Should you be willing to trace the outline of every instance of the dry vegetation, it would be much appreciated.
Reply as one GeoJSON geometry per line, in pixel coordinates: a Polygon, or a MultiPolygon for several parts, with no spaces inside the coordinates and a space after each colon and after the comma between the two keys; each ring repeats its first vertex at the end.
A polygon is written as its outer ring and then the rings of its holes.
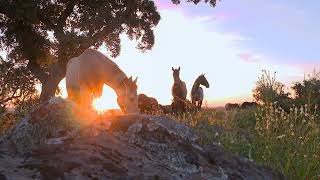
{"type": "Polygon", "coordinates": [[[245,157],[256,162],[278,170],[285,174],[290,179],[316,179],[320,178],[320,119],[315,110],[311,110],[310,106],[306,105],[299,108],[291,108],[289,113],[274,105],[262,106],[258,108],[246,109],[240,109],[231,111],[217,110],[213,109],[200,112],[196,114],[186,113],[178,116],[174,116],[175,119],[190,126],[199,137],[202,144],[209,144],[213,142],[219,143],[232,152],[245,157]]]}

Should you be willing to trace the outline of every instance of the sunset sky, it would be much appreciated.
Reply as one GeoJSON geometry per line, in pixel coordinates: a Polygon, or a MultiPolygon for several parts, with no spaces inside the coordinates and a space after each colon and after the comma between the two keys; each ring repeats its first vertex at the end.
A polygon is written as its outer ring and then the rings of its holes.
{"type": "MultiPolygon", "coordinates": [[[[320,1],[308,1],[292,0],[288,1],[271,0],[267,1],[259,0],[222,0],[215,9],[206,4],[202,4],[195,6],[191,4],[174,5],[168,0],[155,0],[161,15],[161,20],[155,31],[156,43],[152,50],[146,53],[141,53],[135,49],[135,43],[123,37],[121,55],[115,60],[128,74],[138,76],[139,91],[146,94],[157,98],[160,103],[169,103],[171,98],[171,86],[173,82],[171,67],[181,66],[181,78],[186,82],[189,93],[196,77],[204,72],[210,84],[210,88],[205,90],[205,98],[209,106],[220,106],[228,102],[240,102],[244,100],[252,100],[252,90],[262,69],[277,72],[277,78],[289,86],[295,81],[303,79],[305,74],[312,72],[314,68],[320,68],[320,21],[318,21],[320,5],[320,1]]],[[[115,102],[114,93],[111,98],[115,102]]]]}
{"type": "MultiPolygon", "coordinates": [[[[179,5],[173,5],[170,0],[155,0],[162,19],[155,29],[155,44],[152,50],[142,53],[135,48],[136,43],[123,36],[121,55],[113,60],[130,76],[138,76],[138,82],[139,92],[157,98],[160,103],[167,104],[171,102],[171,88],[173,81],[171,67],[181,67],[181,79],[185,81],[189,92],[196,77],[204,72],[210,84],[210,89],[204,89],[205,98],[209,106],[221,106],[228,102],[240,102],[246,100],[252,100],[252,90],[262,69],[277,72],[277,78],[289,86],[295,81],[303,79],[305,73],[309,73],[315,68],[320,68],[320,24],[319,17],[320,1],[282,0],[223,0],[218,3],[217,7],[213,8],[206,4],[195,5],[183,3],[179,5]]],[[[115,94],[110,88],[105,88],[105,103],[111,108],[117,107],[115,94]]],[[[106,54],[106,50],[102,46],[101,51],[106,54]]]]}

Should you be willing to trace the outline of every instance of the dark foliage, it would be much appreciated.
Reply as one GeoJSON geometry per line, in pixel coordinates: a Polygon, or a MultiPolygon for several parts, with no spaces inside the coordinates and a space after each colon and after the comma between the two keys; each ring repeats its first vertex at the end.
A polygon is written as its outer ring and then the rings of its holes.
{"type": "Polygon", "coordinates": [[[27,67],[22,64],[17,64],[10,62],[4,61],[0,59],[0,106],[4,109],[8,106],[19,105],[31,99],[33,99],[37,96],[36,93],[35,85],[37,81],[32,74],[27,68],[27,67]]]}
{"type": "Polygon", "coordinates": [[[320,105],[320,73],[316,73],[316,72],[312,75],[300,82],[296,82],[292,87],[295,93],[295,103],[297,106],[306,105],[304,104],[313,105],[320,105]]]}

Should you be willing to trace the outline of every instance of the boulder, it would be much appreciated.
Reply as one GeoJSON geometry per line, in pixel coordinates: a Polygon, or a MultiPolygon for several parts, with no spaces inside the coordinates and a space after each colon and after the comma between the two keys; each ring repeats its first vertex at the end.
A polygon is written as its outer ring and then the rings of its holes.
{"type": "Polygon", "coordinates": [[[21,121],[14,129],[1,138],[0,147],[0,179],[104,179],[214,179],[284,179],[283,175],[271,169],[259,165],[246,159],[232,154],[219,145],[202,146],[198,143],[198,139],[191,129],[165,116],[138,115],[98,116],[86,112],[69,101],[58,98],[53,98],[48,103],[42,104],[21,121]]]}

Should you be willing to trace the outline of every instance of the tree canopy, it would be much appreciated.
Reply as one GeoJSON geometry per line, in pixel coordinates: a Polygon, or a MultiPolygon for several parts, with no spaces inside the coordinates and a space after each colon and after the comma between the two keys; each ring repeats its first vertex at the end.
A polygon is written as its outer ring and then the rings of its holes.
{"type": "Polygon", "coordinates": [[[275,73],[272,76],[269,71],[263,70],[261,75],[256,83],[256,87],[253,91],[253,96],[257,102],[263,103],[264,104],[268,104],[276,102],[281,103],[285,100],[287,100],[289,95],[289,93],[285,93],[284,89],[285,85],[280,82],[276,80],[275,73]]]}
{"type": "MultiPolygon", "coordinates": [[[[41,80],[42,86],[42,98],[47,99],[53,95],[58,84],[65,75],[66,65],[69,59],[78,55],[86,49],[90,47],[96,48],[105,43],[109,52],[112,57],[118,56],[121,48],[120,41],[120,34],[125,34],[132,40],[137,40],[137,48],[143,51],[151,49],[155,42],[154,34],[153,32],[160,19],[160,15],[153,0],[90,0],[92,1],[81,0],[0,0],[0,48],[8,52],[9,60],[16,63],[24,63],[37,79],[41,80]]],[[[203,2],[216,6],[216,0],[203,0],[203,2]]],[[[197,5],[202,0],[187,0],[197,5]]],[[[172,0],[172,3],[179,4],[181,0],[172,0]]]]}
{"type": "Polygon", "coordinates": [[[304,81],[294,83],[294,84],[292,87],[295,93],[296,104],[301,106],[302,105],[306,104],[313,105],[320,105],[320,73],[315,71],[313,73],[303,80],[304,81]]]}
{"type": "Polygon", "coordinates": [[[0,57],[0,106],[3,108],[10,105],[19,105],[23,102],[32,99],[37,95],[36,92],[35,86],[36,80],[28,69],[23,65],[16,64],[12,62],[7,62],[3,60],[0,57]]]}

